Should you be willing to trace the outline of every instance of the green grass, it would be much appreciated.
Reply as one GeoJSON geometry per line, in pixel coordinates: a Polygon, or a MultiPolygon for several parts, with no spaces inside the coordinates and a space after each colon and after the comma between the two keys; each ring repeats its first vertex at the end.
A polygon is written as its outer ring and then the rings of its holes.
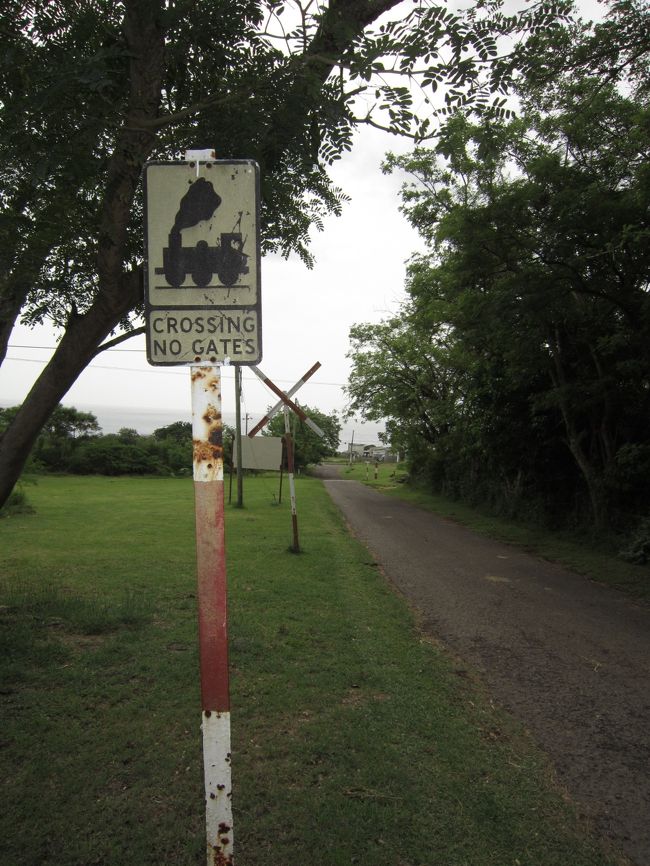
{"type": "MultiPolygon", "coordinates": [[[[579,823],[527,735],[491,703],[460,665],[422,637],[405,603],[392,591],[364,549],[351,537],[317,479],[296,480],[303,554],[290,555],[290,508],[273,504],[278,481],[265,476],[246,480],[245,509],[227,509],[231,657],[235,841],[238,866],[553,866],[600,866],[622,862],[604,851],[579,823]]],[[[0,522],[2,653],[0,770],[4,791],[0,822],[0,862],[17,866],[141,866],[145,864],[204,866],[204,829],[196,625],[192,482],[178,479],[45,478],[29,493],[37,514],[11,517],[0,522]]]]}
{"type": "Polygon", "coordinates": [[[522,548],[543,558],[560,563],[570,569],[620,590],[635,598],[650,600],[650,569],[646,566],[635,565],[618,558],[612,550],[611,539],[598,539],[582,537],[566,532],[556,532],[495,516],[485,509],[470,506],[432,493],[421,487],[405,483],[406,470],[403,465],[379,464],[377,480],[374,476],[374,465],[357,464],[340,468],[341,478],[361,481],[388,495],[395,496],[427,510],[456,521],[481,534],[522,548]]]}

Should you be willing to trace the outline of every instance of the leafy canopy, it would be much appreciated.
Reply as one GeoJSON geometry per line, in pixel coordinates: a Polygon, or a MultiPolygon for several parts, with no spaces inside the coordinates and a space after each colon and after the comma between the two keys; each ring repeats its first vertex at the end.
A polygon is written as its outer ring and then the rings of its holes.
{"type": "Polygon", "coordinates": [[[428,244],[428,253],[412,259],[407,287],[409,298],[399,317],[376,325],[356,325],[351,334],[352,372],[349,383],[350,406],[372,418],[388,417],[391,433],[408,446],[412,463],[445,492],[490,501],[512,511],[530,502],[556,520],[587,520],[600,527],[636,519],[646,510],[650,463],[650,351],[649,154],[650,102],[639,77],[623,88],[618,80],[602,80],[589,69],[580,77],[567,73],[559,88],[556,80],[541,92],[530,89],[522,116],[506,123],[487,118],[477,124],[460,115],[451,120],[433,151],[418,147],[411,156],[387,159],[387,170],[400,167],[413,178],[403,189],[403,210],[428,244]]]}

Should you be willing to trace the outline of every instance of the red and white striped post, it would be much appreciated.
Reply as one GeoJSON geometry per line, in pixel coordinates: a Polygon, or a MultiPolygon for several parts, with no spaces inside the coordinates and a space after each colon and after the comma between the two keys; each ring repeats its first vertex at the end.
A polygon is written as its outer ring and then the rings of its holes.
{"type": "Polygon", "coordinates": [[[191,366],[192,396],[193,468],[196,515],[196,532],[203,751],[206,807],[207,866],[233,866],[233,823],[232,818],[230,708],[227,633],[227,607],[224,511],[224,488],[220,367],[207,366],[191,366]]]}

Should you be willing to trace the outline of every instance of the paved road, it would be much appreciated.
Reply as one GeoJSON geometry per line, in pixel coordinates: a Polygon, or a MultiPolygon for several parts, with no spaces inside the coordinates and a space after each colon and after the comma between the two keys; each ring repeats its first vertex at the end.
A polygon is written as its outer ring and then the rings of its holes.
{"type": "Polygon", "coordinates": [[[509,546],[482,538],[454,523],[377,492],[357,482],[332,479],[335,467],[323,467],[326,488],[353,530],[382,565],[388,577],[421,613],[425,629],[480,672],[495,700],[522,720],[554,763],[560,778],[585,816],[638,866],[650,866],[650,608],[633,603],[621,594],[509,546]]]}

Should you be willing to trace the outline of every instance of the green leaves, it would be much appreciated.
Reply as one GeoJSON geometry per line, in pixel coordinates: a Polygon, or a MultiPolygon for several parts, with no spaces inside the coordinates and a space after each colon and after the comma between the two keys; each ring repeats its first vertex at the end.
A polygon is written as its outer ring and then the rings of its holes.
{"type": "Polygon", "coordinates": [[[585,78],[568,83],[552,114],[531,113],[507,124],[491,118],[474,124],[461,115],[451,118],[433,151],[419,148],[406,157],[389,156],[385,169],[401,168],[413,179],[403,187],[403,210],[428,244],[429,254],[412,259],[407,286],[409,300],[397,319],[374,326],[356,326],[351,333],[352,372],[348,386],[353,408],[374,419],[385,417],[409,449],[414,468],[428,475],[439,490],[486,500],[510,511],[509,492],[515,487],[557,520],[587,520],[600,527],[648,507],[646,468],[641,459],[633,469],[628,455],[645,454],[650,446],[650,350],[650,256],[647,243],[649,214],[647,100],[624,98],[611,86],[585,78]]]}
{"type": "MultiPolygon", "coordinates": [[[[294,448],[294,462],[297,469],[301,469],[310,464],[319,464],[324,458],[335,454],[339,445],[341,423],[335,412],[327,414],[305,405],[300,406],[308,417],[318,425],[325,434],[324,438],[320,437],[294,415],[290,413],[290,427],[294,448]]],[[[285,435],[285,425],[283,412],[275,415],[265,429],[263,435],[282,437],[285,435]]]]}

